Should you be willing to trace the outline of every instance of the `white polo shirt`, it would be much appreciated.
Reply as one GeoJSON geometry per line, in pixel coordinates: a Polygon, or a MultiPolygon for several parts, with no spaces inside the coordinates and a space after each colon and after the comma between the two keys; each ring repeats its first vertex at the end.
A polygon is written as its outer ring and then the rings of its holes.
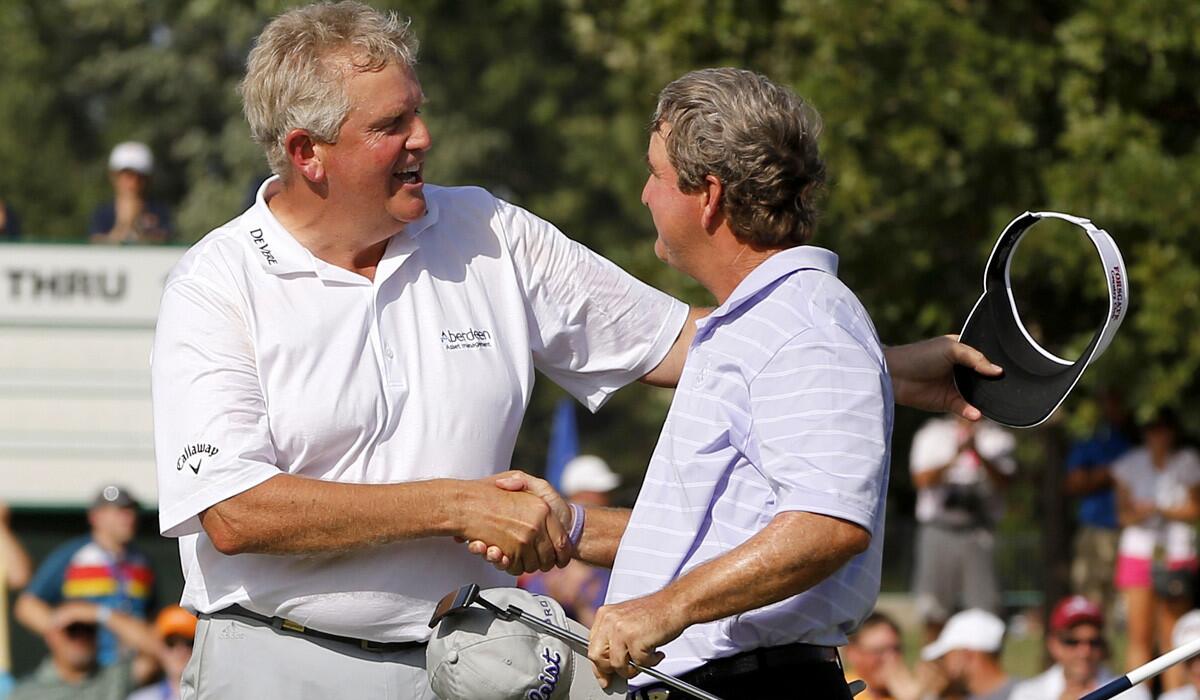
{"type": "Polygon", "coordinates": [[[408,541],[342,554],[299,556],[218,553],[200,526],[197,514],[282,472],[348,483],[395,483],[440,478],[478,479],[507,469],[537,368],[595,411],[618,388],[646,374],[664,358],[686,319],[687,306],[640,282],[538,218],[479,189],[426,186],[427,214],[390,240],[373,281],[317,259],[280,225],[265,202],[280,187],[274,178],[263,185],[254,207],[194,245],[171,273],[162,298],[152,364],[161,532],[178,538],[186,581],[182,604],[207,613],[238,604],[262,614],[285,617],[322,631],[380,641],[425,639],[432,606],[442,595],[470,581],[484,586],[511,585],[513,580],[447,537],[408,541]]]}
{"type": "MultiPolygon", "coordinates": [[[[1066,686],[1066,681],[1062,667],[1056,664],[1043,673],[1030,679],[1020,682],[1014,687],[1008,700],[1057,700],[1061,697],[1066,686]]],[[[1150,700],[1150,693],[1143,683],[1115,696],[1120,700],[1150,700]]],[[[1108,668],[1101,668],[1097,676],[1093,690],[1117,678],[1108,668]]]]}

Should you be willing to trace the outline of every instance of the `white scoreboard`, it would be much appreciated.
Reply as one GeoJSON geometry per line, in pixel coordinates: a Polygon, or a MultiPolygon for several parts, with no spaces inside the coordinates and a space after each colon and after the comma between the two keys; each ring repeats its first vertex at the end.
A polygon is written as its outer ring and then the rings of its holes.
{"type": "Polygon", "coordinates": [[[156,495],[153,450],[149,363],[155,321],[164,278],[183,253],[184,248],[21,244],[0,244],[0,499],[15,505],[74,506],[86,503],[103,484],[115,483],[127,486],[147,508],[155,508],[156,495]]]}

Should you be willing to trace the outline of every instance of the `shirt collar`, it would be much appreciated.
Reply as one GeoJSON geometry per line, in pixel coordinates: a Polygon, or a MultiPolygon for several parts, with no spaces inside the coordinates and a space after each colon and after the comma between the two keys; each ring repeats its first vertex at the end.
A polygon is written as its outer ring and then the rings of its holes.
{"type": "MultiPolygon", "coordinates": [[[[339,272],[346,272],[317,258],[288,232],[271,211],[267,200],[276,194],[282,185],[279,176],[272,176],[262,183],[257,192],[254,204],[242,219],[243,232],[265,271],[277,275],[301,272],[311,273],[323,278],[330,277],[341,278],[339,272]]],[[[426,191],[427,208],[424,216],[407,224],[404,229],[389,240],[380,267],[393,271],[415,249],[418,236],[438,221],[438,207],[432,191],[426,191]]]]}
{"type": "Polygon", "coordinates": [[[390,239],[376,271],[376,285],[381,284],[397,271],[418,247],[418,238],[437,223],[439,216],[439,210],[436,193],[438,188],[426,185],[425,190],[426,211],[422,217],[407,224],[404,229],[390,239]]]}
{"type": "Polygon", "coordinates": [[[736,310],[755,297],[763,290],[777,281],[799,270],[810,269],[837,276],[838,256],[830,250],[814,246],[805,245],[782,250],[770,256],[750,272],[735,288],[726,301],[706,317],[697,321],[697,327],[701,329],[736,310]]]}
{"type": "Polygon", "coordinates": [[[254,205],[243,217],[242,232],[265,272],[278,275],[300,272],[316,273],[316,258],[291,235],[277,219],[267,203],[270,196],[274,196],[282,186],[278,176],[272,176],[262,183],[257,192],[254,205]]]}

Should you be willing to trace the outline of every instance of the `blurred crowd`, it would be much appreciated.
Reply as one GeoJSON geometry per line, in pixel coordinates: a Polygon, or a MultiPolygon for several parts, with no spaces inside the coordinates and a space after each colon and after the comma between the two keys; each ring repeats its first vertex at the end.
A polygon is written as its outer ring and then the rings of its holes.
{"type": "MultiPolygon", "coordinates": [[[[875,611],[852,636],[843,654],[848,679],[865,681],[864,699],[1058,700],[1079,698],[1116,677],[1200,635],[1196,590],[1198,563],[1195,525],[1200,519],[1200,457],[1184,442],[1175,414],[1162,410],[1135,427],[1117,394],[1100,396],[1101,418],[1088,437],[1071,446],[1060,483],[1075,511],[1070,597],[1047,603],[1042,616],[1006,606],[996,567],[997,527],[1005,511],[1005,493],[1018,475],[1015,434],[997,425],[947,416],[930,419],[915,433],[908,464],[916,494],[913,581],[908,605],[894,614],[875,611]],[[1030,620],[1044,641],[1044,671],[1029,678],[1027,661],[1018,672],[1004,661],[1014,622],[1029,636],[1030,620]]],[[[0,615],[0,699],[91,698],[179,698],[181,676],[192,650],[197,619],[181,608],[156,599],[153,563],[135,545],[139,506],[125,488],[110,484],[97,493],[88,510],[89,533],[59,545],[35,567],[9,526],[9,510],[0,503],[0,581],[13,593],[13,620],[42,639],[48,653],[34,672],[18,680],[6,668],[9,620],[0,615]]],[[[116,198],[94,216],[92,241],[114,243],[170,241],[167,212],[143,196],[154,161],[145,145],[125,142],[113,150],[109,165],[116,198]]],[[[519,586],[556,598],[571,616],[589,626],[605,598],[609,571],[575,562],[564,568],[521,577],[519,586]]],[[[565,464],[558,487],[569,501],[594,506],[617,505],[621,479],[599,456],[581,455],[565,464]]],[[[1130,699],[1200,700],[1200,660],[1173,667],[1160,677],[1119,697],[1130,699]]],[[[11,212],[0,216],[12,230],[16,219],[11,212]]]]}
{"type": "MultiPolygon", "coordinates": [[[[0,668],[0,696],[18,700],[96,699],[173,700],[180,697],[180,679],[191,654],[197,618],[177,605],[158,606],[155,596],[155,575],[149,559],[132,543],[137,533],[138,505],[126,489],[109,484],[97,493],[88,510],[89,533],[59,545],[34,570],[24,549],[11,530],[7,508],[0,508],[0,569],[9,590],[18,593],[13,608],[15,620],[43,640],[48,653],[33,673],[14,681],[7,668],[0,668]]],[[[7,644],[8,630],[5,620],[0,635],[7,644]]],[[[0,655],[7,664],[8,648],[0,655]]]]}
{"type": "MultiPolygon", "coordinates": [[[[1108,391],[1100,396],[1101,416],[1091,435],[1072,446],[1063,469],[1064,494],[1077,506],[1071,565],[1072,595],[1049,607],[1044,630],[1046,670],[1031,678],[1020,678],[1005,664],[1006,610],[995,567],[996,526],[1004,511],[1004,494],[1017,472],[1014,435],[997,425],[944,416],[930,420],[915,434],[909,464],[917,493],[913,622],[916,628],[907,636],[895,618],[878,611],[863,624],[844,651],[850,678],[867,682],[866,698],[907,700],[950,698],[981,700],[1060,700],[1080,698],[1116,677],[1200,636],[1200,610],[1196,610],[1197,543],[1195,526],[1200,517],[1200,457],[1184,444],[1175,414],[1164,409],[1136,427],[1117,394],[1108,391]],[[923,639],[923,647],[906,654],[905,639],[923,639]]],[[[1200,660],[1172,667],[1151,683],[1136,686],[1119,697],[1135,700],[1153,697],[1180,700],[1200,698],[1200,660]]]]}
{"type": "MultiPolygon", "coordinates": [[[[108,176],[113,192],[112,199],[100,205],[92,212],[85,238],[90,242],[100,244],[160,244],[174,242],[175,235],[167,207],[149,197],[150,180],[154,170],[154,158],[150,148],[142,142],[129,141],[118,144],[112,149],[108,161],[108,176]]],[[[21,215],[0,194],[0,241],[18,241],[22,239],[21,215]]]]}

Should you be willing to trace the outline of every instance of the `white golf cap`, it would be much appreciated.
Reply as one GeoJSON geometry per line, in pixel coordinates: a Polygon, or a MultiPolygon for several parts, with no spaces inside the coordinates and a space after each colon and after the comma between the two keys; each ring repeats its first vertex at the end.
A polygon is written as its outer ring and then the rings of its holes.
{"type": "MultiPolygon", "coordinates": [[[[446,617],[439,622],[427,646],[427,670],[433,691],[441,698],[460,700],[593,700],[626,696],[627,688],[623,680],[611,683],[607,690],[600,687],[584,650],[575,650],[568,643],[519,620],[505,621],[484,608],[472,608],[446,617]]],[[[512,604],[548,623],[586,637],[588,630],[581,624],[568,618],[560,605],[552,599],[515,588],[497,588],[481,591],[480,597],[505,610],[512,604]]]]}
{"type": "Polygon", "coordinates": [[[1005,625],[1001,619],[989,612],[979,609],[971,609],[957,613],[950,618],[936,640],[922,649],[921,656],[924,661],[933,661],[940,658],[952,650],[969,650],[996,653],[1001,651],[1005,629],[1005,625]]]}
{"type": "Polygon", "coordinates": [[[1178,647],[1194,640],[1200,637],[1200,610],[1194,609],[1182,615],[1175,624],[1172,634],[1172,647],[1178,647]]]}
{"type": "Polygon", "coordinates": [[[146,144],[140,142],[128,141],[116,145],[111,152],[108,163],[109,171],[118,172],[124,170],[130,170],[147,176],[152,173],[154,164],[152,152],[146,144]]]}
{"type": "Polygon", "coordinates": [[[563,496],[569,497],[581,492],[595,492],[606,493],[618,487],[621,482],[621,477],[611,470],[606,461],[599,457],[592,455],[581,455],[572,459],[565,465],[561,482],[563,496]]]}

